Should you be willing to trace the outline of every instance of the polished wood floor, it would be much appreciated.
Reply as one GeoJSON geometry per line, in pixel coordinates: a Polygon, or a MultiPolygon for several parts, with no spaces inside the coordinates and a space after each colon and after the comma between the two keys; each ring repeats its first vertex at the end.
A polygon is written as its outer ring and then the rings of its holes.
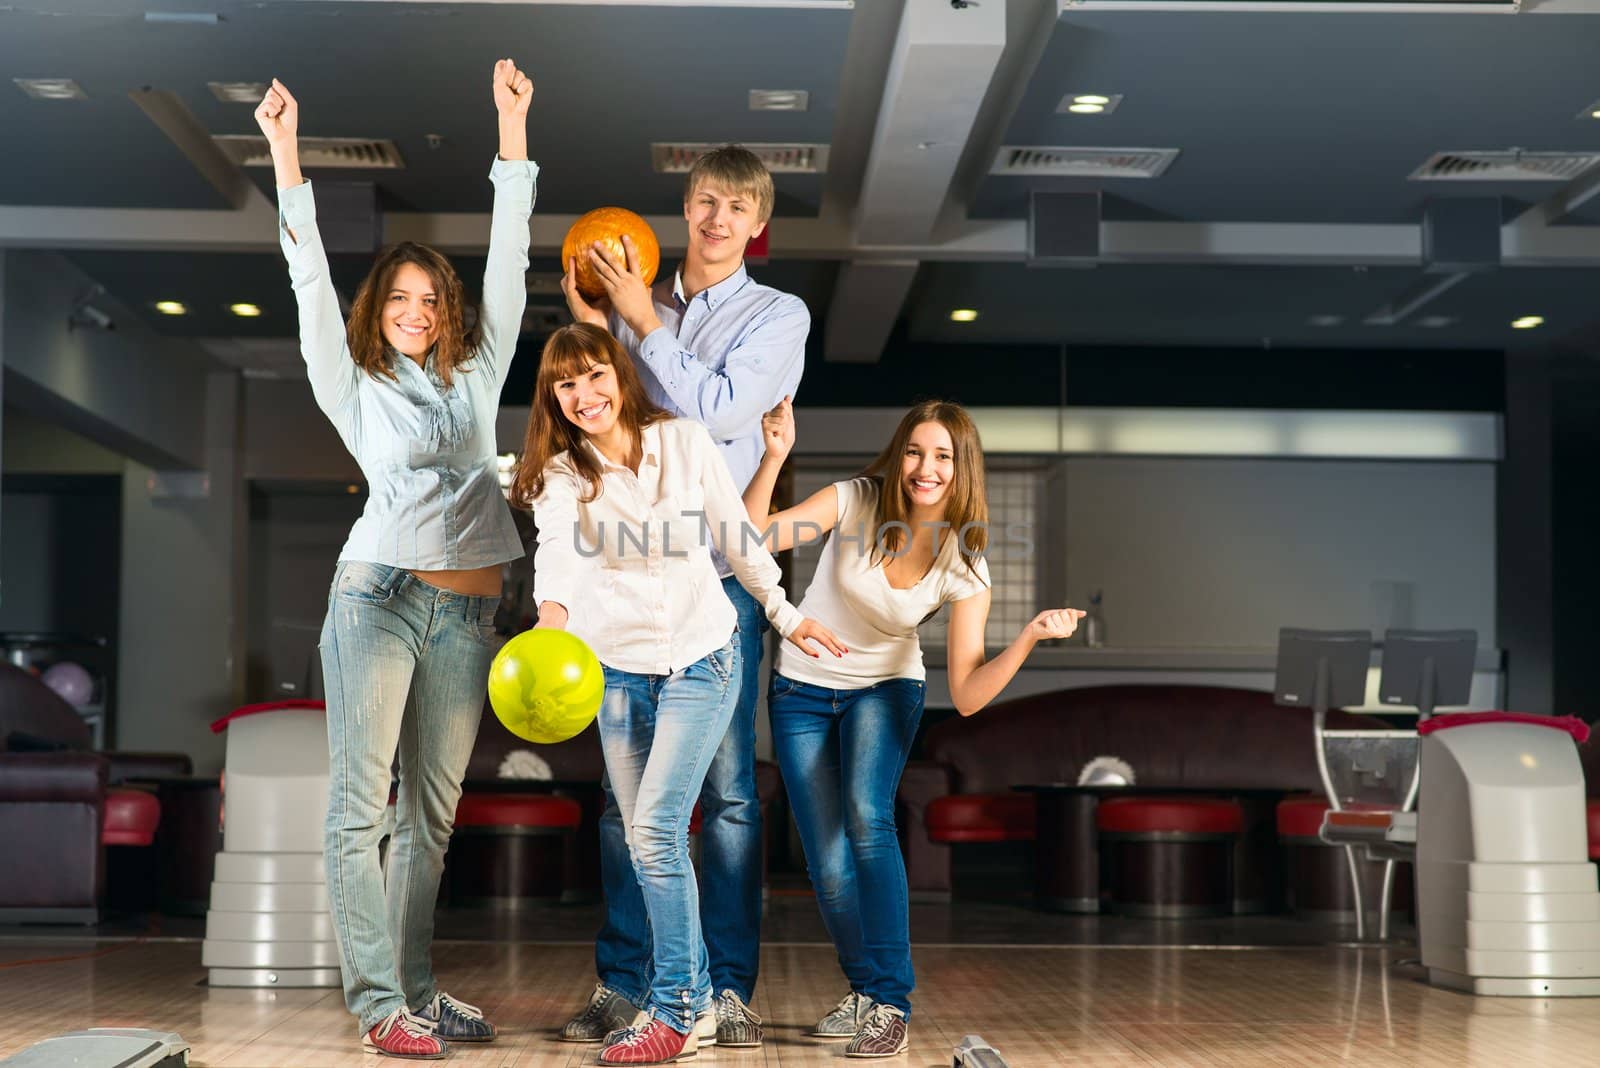
{"type": "MultiPolygon", "coordinates": [[[[915,947],[918,980],[910,1052],[889,1064],[949,1066],[952,1048],[967,1034],[982,1034],[1013,1067],[1045,1065],[1282,1068],[1343,1063],[1454,1068],[1593,1064],[1600,1055],[1600,1001],[1472,998],[1419,983],[1411,947],[1371,948],[1294,944],[1255,947],[1209,943],[1169,945],[1151,944],[927,943],[915,947]]],[[[205,987],[198,940],[187,938],[74,937],[12,928],[0,934],[0,1000],[7,1008],[0,1058],[56,1033],[92,1026],[137,1026],[176,1031],[191,1043],[193,1065],[257,1068],[390,1064],[363,1054],[337,990],[224,990],[205,987]]],[[[599,1047],[562,1044],[552,1032],[592,989],[592,946],[578,941],[443,940],[435,949],[443,986],[484,1008],[503,1030],[494,1045],[456,1048],[450,1063],[489,1066],[573,1066],[595,1064],[599,1047]]],[[[802,1032],[844,992],[830,948],[815,942],[768,942],[755,1006],[768,1020],[768,1041],[760,1051],[706,1051],[693,1063],[731,1068],[846,1064],[840,1044],[807,1039],[802,1032]]],[[[1152,921],[1146,931],[1185,933],[1152,921]]]]}

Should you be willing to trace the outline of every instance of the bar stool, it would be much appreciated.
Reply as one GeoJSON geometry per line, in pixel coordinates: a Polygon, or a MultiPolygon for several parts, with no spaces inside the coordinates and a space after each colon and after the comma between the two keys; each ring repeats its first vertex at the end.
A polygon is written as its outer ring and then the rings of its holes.
{"type": "Polygon", "coordinates": [[[1192,798],[1127,797],[1103,800],[1096,810],[1104,863],[1102,869],[1109,882],[1111,911],[1118,914],[1162,918],[1228,915],[1232,912],[1232,848],[1244,825],[1241,805],[1222,799],[1192,798]]]}

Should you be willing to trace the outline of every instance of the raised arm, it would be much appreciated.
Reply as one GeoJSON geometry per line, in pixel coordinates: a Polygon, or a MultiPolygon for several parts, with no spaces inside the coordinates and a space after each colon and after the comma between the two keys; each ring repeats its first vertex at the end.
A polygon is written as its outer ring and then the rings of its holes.
{"type": "Polygon", "coordinates": [[[1072,636],[1084,611],[1066,608],[1043,611],[1026,625],[1015,639],[995,660],[986,660],[984,639],[991,598],[990,589],[984,588],[965,598],[952,602],[947,638],[947,679],[953,703],[962,716],[974,715],[992,701],[1010,682],[1039,641],[1072,636]]]}
{"type": "Polygon", "coordinates": [[[352,418],[359,372],[348,352],[345,324],[329,272],[327,259],[317,226],[311,183],[304,180],[299,167],[297,142],[298,102],[281,82],[275,78],[254,115],[268,142],[273,160],[280,211],[280,245],[288,264],[298,308],[301,348],[315,400],[343,434],[352,418]]]}
{"type": "Polygon", "coordinates": [[[764,608],[768,619],[778,633],[812,657],[819,656],[806,641],[813,640],[837,657],[847,651],[827,629],[815,621],[804,617],[787,599],[781,585],[781,569],[747,523],[748,516],[725,463],[706,430],[695,426],[695,457],[700,469],[706,516],[713,544],[724,556],[741,584],[764,608]]]}
{"type": "Polygon", "coordinates": [[[838,493],[831,484],[794,507],[775,514],[770,512],[772,495],[783,464],[795,441],[793,410],[790,397],[785,396],[777,406],[763,416],[762,423],[766,451],[751,482],[742,496],[751,526],[760,534],[770,553],[786,551],[798,544],[809,544],[819,540],[836,525],[838,516],[838,493]]]}
{"type": "Polygon", "coordinates": [[[493,93],[498,118],[499,152],[489,175],[496,189],[481,309],[482,337],[477,360],[494,376],[497,390],[504,384],[512,361],[526,303],[526,277],[530,236],[528,220],[533,206],[538,165],[528,160],[526,122],[535,87],[510,58],[496,62],[493,75],[493,93]]]}

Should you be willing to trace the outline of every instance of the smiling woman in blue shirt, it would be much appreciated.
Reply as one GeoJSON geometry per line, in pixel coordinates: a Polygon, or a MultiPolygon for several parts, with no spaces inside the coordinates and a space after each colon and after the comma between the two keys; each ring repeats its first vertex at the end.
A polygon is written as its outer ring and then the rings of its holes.
{"type": "Polygon", "coordinates": [[[312,185],[301,176],[297,150],[298,103],[277,79],[254,114],[273,156],[280,210],[280,241],[298,303],[301,345],[314,397],[363,471],[371,493],[339,556],[320,642],[327,694],[330,772],[325,844],[328,895],[340,952],[345,998],[370,1052],[424,1060],[444,1057],[450,1041],[490,1041],[496,1032],[478,1009],[438,990],[430,962],[434,908],[445,850],[481,713],[488,667],[498,645],[493,626],[504,563],[523,554],[497,475],[494,430],[498,401],[520,331],[537,165],[527,159],[526,122],[533,84],[511,59],[496,62],[492,79],[500,149],[490,171],[495,194],[481,312],[469,330],[464,288],[446,257],[422,245],[403,243],[381,253],[343,320],[318,231],[312,185]],[[396,753],[400,781],[385,880],[378,852],[396,753]]]}

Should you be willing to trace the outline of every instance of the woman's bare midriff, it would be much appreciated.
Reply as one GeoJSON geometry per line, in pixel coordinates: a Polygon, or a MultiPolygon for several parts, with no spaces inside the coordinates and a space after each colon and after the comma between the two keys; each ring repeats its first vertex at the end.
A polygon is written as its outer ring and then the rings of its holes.
{"type": "Polygon", "coordinates": [[[462,570],[422,570],[410,569],[410,573],[427,584],[460,594],[471,596],[500,596],[502,588],[501,565],[489,565],[481,568],[462,570]]]}

